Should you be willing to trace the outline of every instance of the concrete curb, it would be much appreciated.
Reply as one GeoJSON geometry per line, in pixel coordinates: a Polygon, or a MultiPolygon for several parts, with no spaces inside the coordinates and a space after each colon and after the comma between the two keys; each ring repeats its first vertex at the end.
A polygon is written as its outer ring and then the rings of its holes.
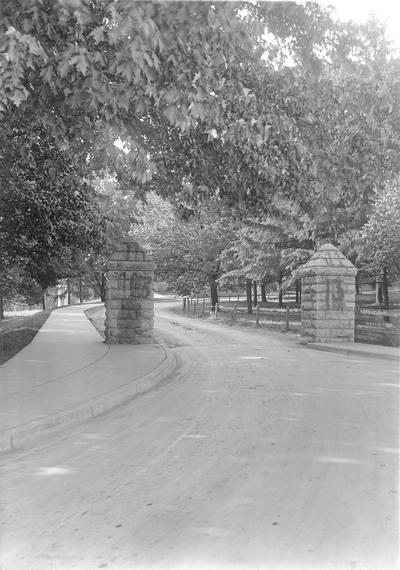
{"type": "Polygon", "coordinates": [[[150,372],[141,378],[127,385],[70,408],[0,433],[0,453],[20,448],[45,434],[59,431],[63,428],[73,426],[109,411],[141,394],[145,393],[155,387],[168,377],[174,370],[176,366],[176,358],[162,341],[158,343],[165,354],[163,362],[150,372]]]}
{"type": "Polygon", "coordinates": [[[309,343],[305,344],[301,344],[301,346],[311,349],[316,350],[334,353],[341,354],[348,356],[349,355],[360,356],[370,358],[375,358],[385,360],[395,361],[400,362],[400,354],[392,354],[376,352],[372,350],[365,351],[355,348],[348,349],[350,348],[341,347],[339,343],[338,346],[326,345],[323,343],[319,344],[315,343],[309,343]]]}

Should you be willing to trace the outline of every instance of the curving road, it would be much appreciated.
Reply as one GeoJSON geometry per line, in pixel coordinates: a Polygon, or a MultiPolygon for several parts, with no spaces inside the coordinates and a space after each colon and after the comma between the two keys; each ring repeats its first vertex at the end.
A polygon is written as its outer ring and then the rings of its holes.
{"type": "Polygon", "coordinates": [[[235,329],[212,322],[193,320],[169,312],[170,304],[157,304],[157,327],[179,359],[178,369],[162,386],[103,416],[45,441],[28,451],[6,455],[0,460],[1,538],[0,570],[95,569],[162,569],[381,570],[398,569],[399,380],[396,362],[314,351],[297,345],[286,335],[243,329],[235,329]]]}

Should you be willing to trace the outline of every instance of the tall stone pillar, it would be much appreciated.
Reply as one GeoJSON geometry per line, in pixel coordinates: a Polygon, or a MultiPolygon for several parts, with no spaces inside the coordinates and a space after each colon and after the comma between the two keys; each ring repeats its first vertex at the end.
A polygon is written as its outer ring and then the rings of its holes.
{"type": "Polygon", "coordinates": [[[349,260],[332,244],[327,243],[320,248],[303,267],[300,271],[302,287],[301,317],[302,321],[302,334],[315,342],[354,342],[355,326],[355,277],[357,270],[349,260]]]}
{"type": "Polygon", "coordinates": [[[153,342],[154,311],[153,295],[154,275],[154,264],[148,253],[132,238],[127,238],[121,242],[109,259],[108,266],[108,284],[106,296],[106,315],[105,328],[106,344],[147,344],[153,342]]]}

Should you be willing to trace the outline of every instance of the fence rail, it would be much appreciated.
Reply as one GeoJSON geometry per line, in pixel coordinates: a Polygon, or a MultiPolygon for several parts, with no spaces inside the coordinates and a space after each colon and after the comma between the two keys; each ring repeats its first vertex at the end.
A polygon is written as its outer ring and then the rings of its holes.
{"type": "Polygon", "coordinates": [[[182,302],[182,307],[183,311],[199,318],[210,317],[223,319],[228,322],[254,323],[255,326],[265,325],[274,328],[278,328],[286,330],[298,330],[301,324],[301,312],[299,308],[273,308],[256,306],[250,315],[247,311],[247,307],[239,305],[239,302],[246,299],[246,297],[240,297],[238,302],[236,298],[227,296],[226,298],[220,297],[219,302],[215,307],[211,307],[211,300],[208,298],[184,298],[182,302]]]}
{"type": "Polygon", "coordinates": [[[372,344],[376,344],[388,346],[400,346],[400,310],[387,310],[373,309],[365,307],[358,307],[356,311],[355,326],[355,338],[356,342],[363,342],[372,344]]]}
{"type": "MultiPolygon", "coordinates": [[[[237,296],[220,297],[217,307],[212,308],[210,298],[183,298],[183,311],[201,318],[208,317],[219,318],[229,322],[238,322],[270,327],[288,331],[299,331],[301,326],[301,309],[293,307],[280,308],[276,307],[253,307],[253,313],[248,315],[247,308],[239,303],[246,300],[245,296],[237,296]]],[[[387,310],[373,309],[367,306],[357,306],[355,322],[355,341],[390,346],[400,346],[400,310],[387,310]]]]}

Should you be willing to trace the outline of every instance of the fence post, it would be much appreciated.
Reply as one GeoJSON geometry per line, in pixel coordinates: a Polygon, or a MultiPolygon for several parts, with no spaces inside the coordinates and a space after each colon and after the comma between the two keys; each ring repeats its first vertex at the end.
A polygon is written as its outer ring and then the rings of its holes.
{"type": "Polygon", "coordinates": [[[287,305],[286,310],[286,316],[285,331],[288,332],[289,330],[289,308],[287,305]]]}
{"type": "Polygon", "coordinates": [[[259,327],[260,315],[260,308],[258,304],[256,307],[256,327],[259,327]]]}
{"type": "Polygon", "coordinates": [[[237,303],[234,303],[234,304],[232,312],[232,319],[235,323],[236,322],[237,316],[237,303]]]}

